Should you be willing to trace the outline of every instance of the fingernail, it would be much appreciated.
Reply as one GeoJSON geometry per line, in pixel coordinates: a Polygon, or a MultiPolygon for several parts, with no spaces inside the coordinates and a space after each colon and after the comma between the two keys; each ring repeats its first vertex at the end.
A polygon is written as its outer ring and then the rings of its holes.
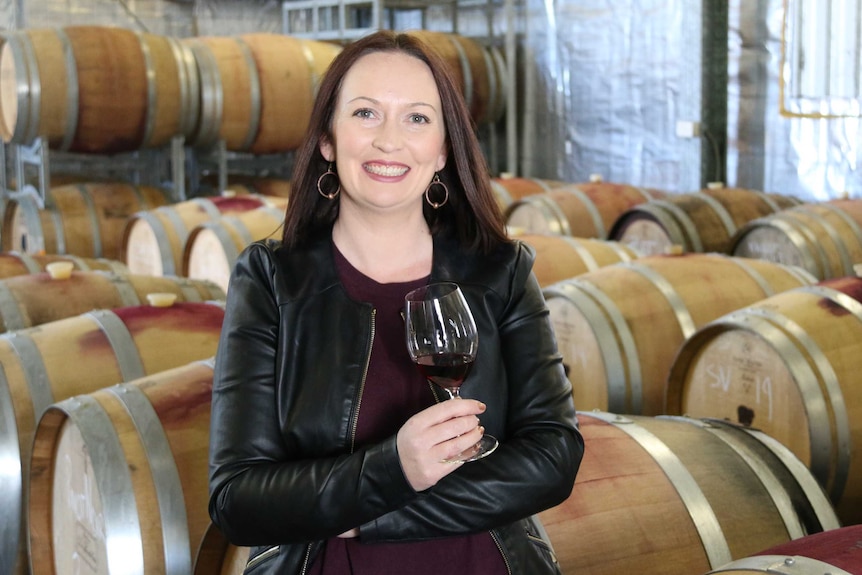
{"type": "Polygon", "coordinates": [[[479,430],[480,434],[484,434],[485,429],[484,426],[479,426],[479,430]]]}
{"type": "Polygon", "coordinates": [[[480,408],[480,409],[483,413],[486,409],[486,404],[482,402],[479,402],[480,408]]]}

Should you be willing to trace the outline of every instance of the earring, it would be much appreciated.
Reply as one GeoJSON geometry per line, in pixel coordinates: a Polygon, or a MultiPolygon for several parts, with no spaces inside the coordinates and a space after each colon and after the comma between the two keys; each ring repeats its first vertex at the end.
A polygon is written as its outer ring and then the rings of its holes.
{"type": "Polygon", "coordinates": [[[425,197],[426,201],[433,209],[437,209],[446,204],[449,198],[449,194],[447,186],[441,181],[438,173],[435,173],[434,179],[432,181],[425,190],[425,197]],[[433,186],[441,186],[444,194],[443,200],[439,202],[435,202],[430,199],[430,192],[433,186]]]}
{"type": "Polygon", "coordinates": [[[333,199],[341,192],[340,183],[337,174],[333,170],[333,164],[330,162],[327,169],[319,178],[317,182],[317,189],[321,196],[329,200],[333,199]],[[330,193],[323,192],[322,181],[328,176],[334,177],[337,183],[337,187],[335,191],[330,193]]]}

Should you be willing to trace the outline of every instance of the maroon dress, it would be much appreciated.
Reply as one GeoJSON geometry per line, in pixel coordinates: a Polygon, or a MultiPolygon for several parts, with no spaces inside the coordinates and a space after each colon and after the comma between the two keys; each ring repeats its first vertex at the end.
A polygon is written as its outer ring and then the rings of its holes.
{"type": "MultiPolygon", "coordinates": [[[[435,400],[430,387],[410,359],[406,347],[402,314],[404,297],[410,290],[426,285],[428,278],[402,283],[381,284],[357,271],[335,248],[336,264],[341,281],[350,297],[355,300],[371,303],[377,311],[374,342],[358,419],[356,445],[366,445],[381,441],[395,434],[410,416],[433,404],[435,400]]],[[[332,538],[327,541],[324,549],[311,565],[308,575],[404,575],[438,575],[443,572],[452,575],[505,575],[507,571],[501,552],[488,531],[478,534],[402,543],[363,543],[361,538],[332,538]]]]}

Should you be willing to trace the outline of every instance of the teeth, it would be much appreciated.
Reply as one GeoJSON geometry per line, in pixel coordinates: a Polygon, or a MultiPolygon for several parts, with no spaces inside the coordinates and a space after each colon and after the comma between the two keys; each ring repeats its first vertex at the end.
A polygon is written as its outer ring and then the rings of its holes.
{"type": "Polygon", "coordinates": [[[387,177],[393,177],[403,175],[408,169],[405,167],[374,165],[365,165],[365,169],[370,172],[379,175],[387,177]]]}

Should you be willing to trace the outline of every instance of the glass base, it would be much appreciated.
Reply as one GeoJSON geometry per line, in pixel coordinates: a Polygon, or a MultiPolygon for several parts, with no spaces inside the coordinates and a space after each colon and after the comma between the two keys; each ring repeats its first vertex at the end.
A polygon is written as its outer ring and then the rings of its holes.
{"type": "Polygon", "coordinates": [[[495,451],[499,444],[497,440],[492,436],[485,434],[476,444],[452,458],[443,460],[448,463],[469,462],[481,459],[495,451]]]}

